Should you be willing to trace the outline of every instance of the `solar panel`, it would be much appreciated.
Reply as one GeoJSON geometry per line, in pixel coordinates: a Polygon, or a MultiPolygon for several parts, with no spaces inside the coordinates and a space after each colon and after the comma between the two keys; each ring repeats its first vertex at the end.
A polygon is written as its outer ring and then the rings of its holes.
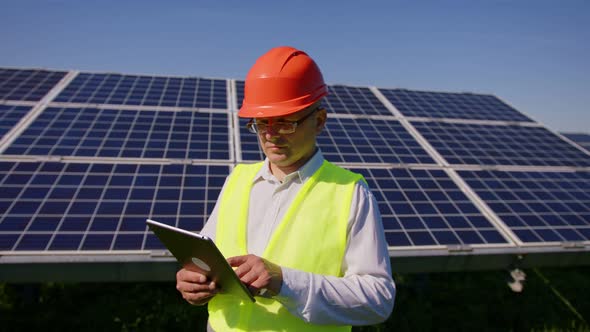
{"type": "Polygon", "coordinates": [[[491,95],[487,95],[468,93],[450,93],[438,92],[416,91],[401,89],[378,89],[404,116],[413,117],[440,118],[484,120],[520,122],[533,122],[530,118],[519,112],[496,97],[491,95]]]}
{"type": "Polygon", "coordinates": [[[351,171],[362,173],[378,202],[382,216],[387,242],[391,247],[398,247],[444,245],[496,245],[509,243],[444,171],[439,169],[386,169],[352,168],[351,171]]]}
{"type": "MultiPolygon", "coordinates": [[[[363,119],[356,119],[328,117],[327,124],[324,130],[317,138],[317,142],[325,158],[331,162],[344,163],[354,163],[419,164],[434,164],[434,160],[429,155],[398,121],[394,120],[386,121],[367,118],[363,119]]],[[[241,158],[246,161],[263,160],[264,156],[259,147],[257,136],[247,131],[245,127],[248,119],[240,119],[241,158]]]]}
{"type": "Polygon", "coordinates": [[[28,162],[0,162],[0,185],[3,189],[0,194],[0,250],[12,251],[93,250],[139,250],[164,247],[146,230],[145,219],[150,218],[189,230],[200,231],[212,210],[229,170],[229,166],[195,165],[181,165],[84,163],[28,162]]]}
{"type": "Polygon", "coordinates": [[[580,133],[562,133],[562,135],[573,141],[580,146],[584,148],[588,151],[590,151],[590,134],[580,133]]]}
{"type": "Polygon", "coordinates": [[[6,133],[13,129],[13,128],[31,109],[31,107],[24,106],[20,106],[0,105],[0,141],[6,133]]]}
{"type": "Polygon", "coordinates": [[[114,74],[80,73],[54,100],[58,102],[100,104],[123,105],[159,106],[189,108],[227,109],[227,85],[226,80],[218,79],[165,77],[151,76],[141,76],[114,74]]]}
{"type": "Polygon", "coordinates": [[[39,101],[65,76],[66,72],[62,71],[54,71],[30,69],[20,69],[0,68],[0,100],[31,101],[39,101]]]}
{"type": "Polygon", "coordinates": [[[392,116],[392,112],[386,108],[384,104],[378,100],[374,93],[367,87],[354,87],[339,85],[328,85],[328,94],[324,101],[324,104],[329,113],[341,114],[364,115],[385,115],[392,116]]]}
{"type": "Polygon", "coordinates": [[[500,165],[585,167],[590,166],[590,157],[578,149],[543,127],[510,125],[468,124],[464,123],[428,122],[412,121],[411,123],[430,144],[451,164],[500,165]]]}
{"type": "Polygon", "coordinates": [[[228,114],[187,111],[176,111],[123,110],[88,108],[57,108],[51,107],[44,110],[35,120],[4,152],[8,155],[37,155],[60,156],[99,157],[192,159],[210,160],[231,160],[229,137],[228,114]]]}
{"type": "Polygon", "coordinates": [[[325,134],[318,137],[318,143],[327,159],[336,162],[357,163],[396,163],[409,164],[413,163],[432,164],[433,160],[421,146],[396,119],[388,121],[382,120],[366,119],[329,118],[326,127],[325,134]]]}
{"type": "Polygon", "coordinates": [[[479,171],[458,171],[460,175],[467,183],[523,243],[534,243],[590,241],[590,172],[542,172],[492,171],[483,170],[479,171]]]}

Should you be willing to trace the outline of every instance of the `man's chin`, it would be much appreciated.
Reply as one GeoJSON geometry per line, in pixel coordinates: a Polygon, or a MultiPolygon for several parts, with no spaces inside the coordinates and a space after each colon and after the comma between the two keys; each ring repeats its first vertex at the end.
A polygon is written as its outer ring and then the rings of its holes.
{"type": "Polygon", "coordinates": [[[268,154],[267,156],[270,162],[278,166],[288,166],[291,164],[293,163],[289,162],[288,158],[286,155],[276,154],[268,154]]]}

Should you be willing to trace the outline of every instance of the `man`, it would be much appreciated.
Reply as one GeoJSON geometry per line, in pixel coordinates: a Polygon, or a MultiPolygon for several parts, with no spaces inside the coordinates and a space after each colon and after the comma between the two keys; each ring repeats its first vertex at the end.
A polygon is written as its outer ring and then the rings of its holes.
{"type": "Polygon", "coordinates": [[[326,125],[327,113],[320,105],[328,90],[317,64],[306,53],[291,47],[278,47],[272,49],[258,59],[247,75],[243,105],[237,115],[251,119],[247,128],[257,135],[266,159],[262,163],[237,166],[226,181],[214,210],[201,233],[214,239],[242,281],[256,297],[256,303],[246,303],[231,295],[219,294],[215,284],[198,272],[185,268],[177,272],[177,288],[188,302],[195,305],[209,304],[209,330],[221,331],[230,330],[256,331],[271,330],[303,331],[308,330],[350,330],[350,325],[367,325],[382,322],[389,316],[393,307],[395,288],[391,275],[389,257],[377,204],[362,177],[325,161],[316,144],[316,137],[326,125]]]}

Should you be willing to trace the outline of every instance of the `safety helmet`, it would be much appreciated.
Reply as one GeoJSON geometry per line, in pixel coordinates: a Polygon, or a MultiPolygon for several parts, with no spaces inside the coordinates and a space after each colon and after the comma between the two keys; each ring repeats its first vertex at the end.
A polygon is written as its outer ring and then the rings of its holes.
{"type": "Polygon", "coordinates": [[[243,103],[238,113],[239,117],[253,118],[285,116],[307,108],[327,94],[327,89],[320,70],[314,60],[304,52],[289,46],[282,46],[271,49],[257,60],[248,73],[245,82],[245,87],[243,103]]]}

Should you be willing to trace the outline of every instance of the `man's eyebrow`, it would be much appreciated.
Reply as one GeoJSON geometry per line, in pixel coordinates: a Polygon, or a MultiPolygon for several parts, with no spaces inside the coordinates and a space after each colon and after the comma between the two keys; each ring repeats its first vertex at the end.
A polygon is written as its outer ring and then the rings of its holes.
{"type": "MultiPolygon", "coordinates": [[[[298,120],[291,120],[281,117],[277,118],[273,118],[273,122],[293,122],[298,120]]],[[[261,121],[268,122],[269,119],[267,118],[261,118],[254,121],[261,121]]]]}

